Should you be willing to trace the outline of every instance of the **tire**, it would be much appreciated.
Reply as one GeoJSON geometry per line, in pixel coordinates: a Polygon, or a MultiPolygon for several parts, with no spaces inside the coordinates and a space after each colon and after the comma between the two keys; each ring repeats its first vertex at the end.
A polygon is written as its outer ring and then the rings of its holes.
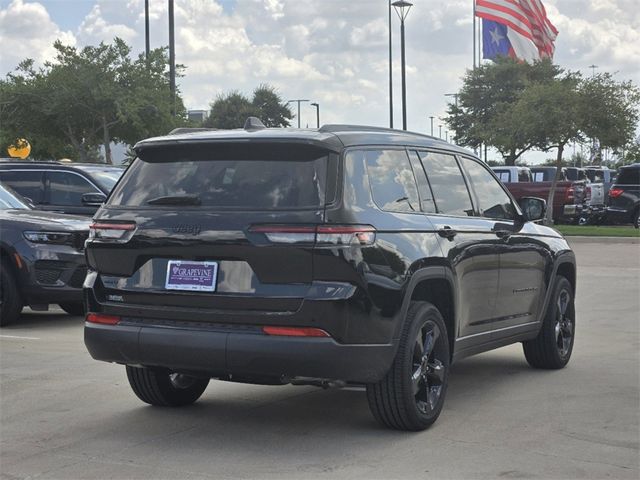
{"type": "Polygon", "coordinates": [[[59,304],[60,308],[70,315],[75,316],[85,316],[85,309],[83,303],[78,302],[76,303],[63,303],[59,304]]]}
{"type": "Polygon", "coordinates": [[[156,406],[175,407],[193,404],[203,393],[209,382],[209,378],[203,379],[175,373],[163,368],[143,368],[126,366],[127,376],[131,387],[138,398],[144,402],[156,406]]]}
{"type": "Polygon", "coordinates": [[[571,357],[575,336],[575,313],[573,289],[569,281],[565,277],[558,275],[556,279],[552,298],[538,335],[535,339],[523,342],[523,349],[527,361],[533,368],[548,369],[559,369],[565,367],[571,357]]]}
{"type": "Polygon", "coordinates": [[[450,360],[448,334],[442,316],[435,306],[426,302],[412,302],[410,306],[400,339],[398,351],[390,369],[382,380],[374,384],[368,384],[366,388],[369,406],[373,415],[379,423],[387,427],[400,430],[417,431],[426,429],[436,421],[442,409],[447,388],[450,360]]]}
{"type": "Polygon", "coordinates": [[[0,264],[0,326],[6,326],[18,320],[23,306],[23,301],[17,286],[17,282],[11,266],[7,260],[2,260],[0,264]]]}
{"type": "Polygon", "coordinates": [[[634,217],[633,226],[637,229],[639,229],[640,227],[640,208],[638,208],[635,213],[634,217]]]}

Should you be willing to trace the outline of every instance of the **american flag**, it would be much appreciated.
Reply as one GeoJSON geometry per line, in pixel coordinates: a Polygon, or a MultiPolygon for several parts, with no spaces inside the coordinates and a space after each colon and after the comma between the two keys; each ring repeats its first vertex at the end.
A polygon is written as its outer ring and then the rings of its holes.
{"type": "Polygon", "coordinates": [[[540,0],[476,0],[476,16],[505,25],[510,29],[534,44],[538,51],[538,58],[553,57],[554,49],[554,44],[558,31],[547,17],[545,8],[540,0]]]}

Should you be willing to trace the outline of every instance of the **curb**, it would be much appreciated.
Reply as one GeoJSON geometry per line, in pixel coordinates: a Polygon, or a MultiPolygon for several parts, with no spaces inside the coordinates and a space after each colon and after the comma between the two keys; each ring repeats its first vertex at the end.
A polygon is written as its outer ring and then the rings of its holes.
{"type": "Polygon", "coordinates": [[[594,243],[617,244],[635,244],[640,245],[640,237],[619,237],[597,236],[569,236],[565,235],[564,238],[570,243],[594,243]]]}

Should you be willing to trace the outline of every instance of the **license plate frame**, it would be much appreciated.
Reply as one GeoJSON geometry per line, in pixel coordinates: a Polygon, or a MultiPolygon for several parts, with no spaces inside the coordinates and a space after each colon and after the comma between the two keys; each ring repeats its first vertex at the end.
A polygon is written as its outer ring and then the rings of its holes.
{"type": "Polygon", "coordinates": [[[167,264],[167,268],[165,280],[165,290],[199,292],[216,292],[218,270],[218,261],[197,261],[175,260],[169,260],[167,264]]]}

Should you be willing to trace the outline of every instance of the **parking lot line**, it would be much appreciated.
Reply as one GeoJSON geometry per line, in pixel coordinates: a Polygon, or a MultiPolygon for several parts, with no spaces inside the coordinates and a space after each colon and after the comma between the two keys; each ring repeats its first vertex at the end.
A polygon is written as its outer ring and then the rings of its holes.
{"type": "Polygon", "coordinates": [[[0,338],[8,338],[19,339],[36,340],[40,340],[40,338],[34,337],[21,336],[5,335],[0,335],[0,338]]]}

